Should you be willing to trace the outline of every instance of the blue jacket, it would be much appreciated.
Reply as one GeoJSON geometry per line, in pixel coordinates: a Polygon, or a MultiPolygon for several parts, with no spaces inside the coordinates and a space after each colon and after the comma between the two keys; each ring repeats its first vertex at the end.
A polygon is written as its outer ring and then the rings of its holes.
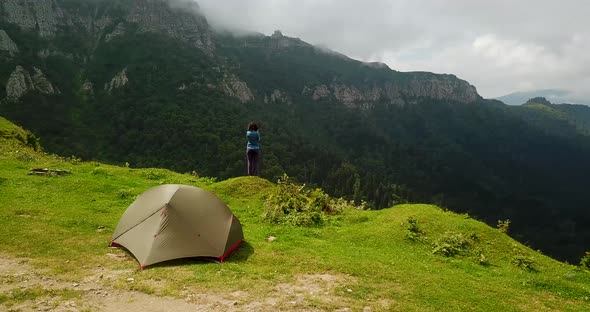
{"type": "Polygon", "coordinates": [[[260,133],[257,131],[247,131],[246,135],[248,139],[247,149],[253,149],[257,150],[260,149],[260,133]]]}

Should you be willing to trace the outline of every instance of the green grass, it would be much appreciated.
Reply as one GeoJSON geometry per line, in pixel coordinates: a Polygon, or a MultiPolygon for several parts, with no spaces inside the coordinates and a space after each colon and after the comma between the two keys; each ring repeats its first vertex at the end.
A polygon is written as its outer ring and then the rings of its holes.
{"type": "MultiPolygon", "coordinates": [[[[32,151],[13,139],[0,138],[0,254],[31,259],[31,264],[65,280],[77,281],[99,267],[130,271],[111,282],[111,286],[158,295],[182,296],[185,289],[204,292],[248,291],[249,298],[262,298],[282,283],[291,283],[299,276],[326,273],[340,278],[337,286],[330,295],[336,296],[336,301],[328,302],[312,297],[307,298],[309,306],[325,310],[349,307],[356,311],[368,306],[374,310],[427,311],[588,311],[590,307],[590,274],[585,270],[556,261],[524,246],[497,230],[467,216],[444,211],[435,206],[418,204],[397,206],[379,211],[345,210],[343,214],[329,217],[325,225],[318,227],[293,227],[268,224],[263,221],[263,202],[276,185],[260,178],[244,177],[217,182],[211,179],[190,176],[159,169],[135,169],[65,159],[32,151]],[[246,242],[222,264],[189,259],[172,261],[140,271],[137,261],[116,261],[109,257],[108,253],[124,252],[106,247],[121,215],[136,196],[150,187],[164,183],[188,184],[205,188],[215,193],[226,202],[242,223],[246,242]],[[456,239],[464,240],[455,256],[449,257],[432,252],[441,244],[456,239]],[[33,166],[72,171],[68,176],[33,176],[26,174],[33,166]],[[408,222],[415,219],[420,233],[418,239],[408,239],[408,222]],[[530,259],[533,270],[517,266],[514,258],[530,259]],[[132,276],[136,282],[131,284],[124,280],[132,276]],[[276,236],[276,241],[268,242],[267,236],[276,236]],[[482,254],[486,260],[483,265],[480,261],[482,254]]],[[[44,294],[35,289],[0,295],[0,303],[19,301],[44,294]]],[[[0,130],[9,126],[0,118],[0,130]]]]}
{"type": "Polygon", "coordinates": [[[80,298],[81,294],[79,291],[68,289],[58,289],[60,290],[45,289],[38,286],[37,287],[27,288],[19,288],[12,290],[7,293],[0,293],[0,305],[4,305],[8,307],[12,305],[29,301],[35,300],[42,297],[58,297],[63,300],[74,299],[80,298]]]}

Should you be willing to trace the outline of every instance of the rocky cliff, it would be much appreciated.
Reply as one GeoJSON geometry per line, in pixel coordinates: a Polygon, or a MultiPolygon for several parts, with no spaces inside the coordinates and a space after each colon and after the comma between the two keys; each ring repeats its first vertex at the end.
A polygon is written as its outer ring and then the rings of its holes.
{"type": "MultiPolygon", "coordinates": [[[[76,63],[73,67],[87,63],[94,58],[94,50],[112,44],[116,39],[127,38],[143,33],[158,33],[185,43],[201,51],[210,59],[208,64],[220,74],[217,79],[205,83],[242,103],[257,101],[268,103],[295,103],[300,99],[312,101],[334,100],[350,108],[369,108],[378,103],[389,103],[397,105],[412,103],[418,98],[455,101],[469,103],[480,99],[474,87],[452,75],[438,75],[427,73],[398,73],[381,64],[358,62],[336,52],[313,46],[300,39],[285,36],[278,30],[270,36],[256,35],[228,40],[221,35],[214,33],[195,1],[147,0],[107,0],[93,1],[49,0],[3,0],[0,4],[0,24],[7,26],[0,30],[0,51],[12,57],[20,53],[18,33],[11,26],[17,26],[21,32],[34,33],[39,37],[39,43],[34,52],[42,61],[49,58],[65,58],[76,63]],[[265,71],[277,71],[270,62],[280,58],[295,61],[284,69],[285,81],[275,79],[273,89],[259,83],[265,81],[265,77],[255,78],[256,74],[263,76],[265,71]],[[300,75],[306,78],[298,83],[298,91],[288,87],[290,75],[304,70],[300,75]],[[357,66],[352,73],[355,79],[341,79],[340,67],[357,66]],[[241,51],[236,58],[218,50],[219,45],[223,48],[230,46],[241,51]],[[254,69],[255,75],[247,75],[242,68],[245,62],[254,69]],[[257,51],[256,62],[243,57],[251,51],[257,51]],[[311,59],[309,55],[320,57],[322,61],[311,59]],[[379,72],[379,79],[368,78],[379,72]]],[[[128,71],[133,71],[133,66],[121,71],[121,67],[114,69],[100,81],[87,79],[90,73],[81,67],[77,90],[94,93],[94,84],[104,85],[103,91],[107,94],[128,83],[128,71]]],[[[27,81],[27,71],[17,69],[6,81],[7,96],[18,98],[25,92],[36,89],[51,95],[56,83],[33,87],[27,81]]],[[[180,92],[199,84],[195,76],[193,80],[179,81],[174,88],[180,92]]],[[[34,73],[30,78],[38,77],[39,73],[34,73]]]]}
{"type": "Polygon", "coordinates": [[[205,51],[210,54],[214,51],[214,45],[212,37],[212,33],[206,20],[199,12],[199,8],[196,2],[179,2],[185,4],[179,7],[177,2],[171,7],[169,1],[153,0],[135,0],[129,13],[126,18],[127,22],[139,25],[141,31],[152,32],[163,32],[173,37],[190,42],[196,47],[205,51]]]}
{"type": "Polygon", "coordinates": [[[285,36],[279,31],[275,31],[270,37],[259,34],[242,37],[222,36],[218,43],[218,47],[222,54],[235,62],[233,66],[246,75],[256,75],[262,78],[273,76],[267,83],[278,87],[268,90],[266,85],[259,84],[255,86],[246,80],[253,92],[266,102],[276,102],[277,94],[272,101],[271,96],[275,90],[284,90],[281,98],[288,97],[294,99],[298,97],[316,102],[325,100],[336,101],[349,108],[359,108],[368,109],[379,103],[398,105],[410,104],[421,98],[469,103],[475,102],[481,99],[475,87],[453,75],[418,72],[410,72],[404,73],[391,70],[387,65],[379,63],[365,63],[351,59],[344,55],[325,48],[313,46],[299,39],[285,36]],[[302,85],[298,90],[287,90],[286,85],[302,85]],[[277,74],[278,70],[285,71],[284,76],[277,74]],[[259,91],[266,88],[264,92],[259,91]]]}
{"type": "Polygon", "coordinates": [[[481,98],[478,94],[475,87],[466,82],[451,75],[433,75],[429,78],[413,77],[407,82],[397,82],[385,81],[369,87],[361,87],[350,84],[334,83],[329,85],[305,86],[301,94],[309,96],[315,101],[332,97],[339,101],[348,107],[359,107],[370,108],[374,103],[383,102],[399,105],[407,104],[407,99],[426,98],[438,100],[448,100],[466,103],[474,102],[481,98]]]}
{"type": "Polygon", "coordinates": [[[59,5],[55,0],[3,0],[1,7],[2,18],[7,22],[18,25],[25,30],[36,30],[41,37],[50,37],[54,35],[57,30],[58,25],[63,25],[68,24],[65,18],[64,14],[59,5]]]}
{"type": "Polygon", "coordinates": [[[19,52],[19,50],[17,46],[8,35],[4,30],[0,30],[0,51],[6,51],[11,55],[13,55],[19,52]]]}
{"type": "Polygon", "coordinates": [[[21,66],[17,66],[15,70],[11,74],[6,85],[6,93],[8,98],[12,100],[17,100],[26,93],[32,91],[37,91],[44,94],[52,94],[59,93],[58,89],[54,88],[53,84],[48,80],[40,69],[33,67],[33,76],[21,66]]]}
{"type": "Polygon", "coordinates": [[[76,5],[72,1],[56,0],[3,0],[0,4],[0,14],[1,20],[7,23],[17,25],[24,30],[37,32],[42,38],[51,38],[68,28],[74,27],[95,36],[100,40],[110,41],[114,37],[124,33],[126,25],[137,25],[140,31],[165,33],[170,36],[191,42],[194,46],[210,53],[214,50],[214,45],[211,31],[206,20],[199,12],[196,3],[181,8],[170,6],[168,0],[107,0],[91,2],[81,1],[76,5]],[[108,29],[112,29],[111,33],[103,33],[108,29]]]}

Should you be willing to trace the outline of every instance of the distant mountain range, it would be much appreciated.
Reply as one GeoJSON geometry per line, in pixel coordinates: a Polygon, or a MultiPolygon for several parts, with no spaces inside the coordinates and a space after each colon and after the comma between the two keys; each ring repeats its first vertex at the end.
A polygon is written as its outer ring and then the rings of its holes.
{"type": "Polygon", "coordinates": [[[562,89],[543,89],[539,90],[509,93],[510,94],[495,98],[509,105],[520,105],[526,103],[529,99],[537,97],[543,97],[553,103],[559,104],[563,103],[572,104],[577,104],[590,105],[590,99],[580,99],[573,96],[571,91],[566,90],[562,89]]]}

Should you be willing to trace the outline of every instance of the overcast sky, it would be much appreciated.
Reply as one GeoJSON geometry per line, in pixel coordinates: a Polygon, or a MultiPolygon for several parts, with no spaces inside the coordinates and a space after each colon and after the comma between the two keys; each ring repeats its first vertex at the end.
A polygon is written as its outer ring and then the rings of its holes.
{"type": "Polygon", "coordinates": [[[355,0],[197,0],[211,24],[217,27],[256,31],[269,35],[278,28],[287,36],[296,37],[313,44],[322,45],[362,61],[381,61],[398,71],[429,71],[437,73],[452,73],[476,86],[480,94],[488,99],[517,91],[563,88],[574,92],[569,98],[590,99],[590,1],[581,0],[355,0]]]}

